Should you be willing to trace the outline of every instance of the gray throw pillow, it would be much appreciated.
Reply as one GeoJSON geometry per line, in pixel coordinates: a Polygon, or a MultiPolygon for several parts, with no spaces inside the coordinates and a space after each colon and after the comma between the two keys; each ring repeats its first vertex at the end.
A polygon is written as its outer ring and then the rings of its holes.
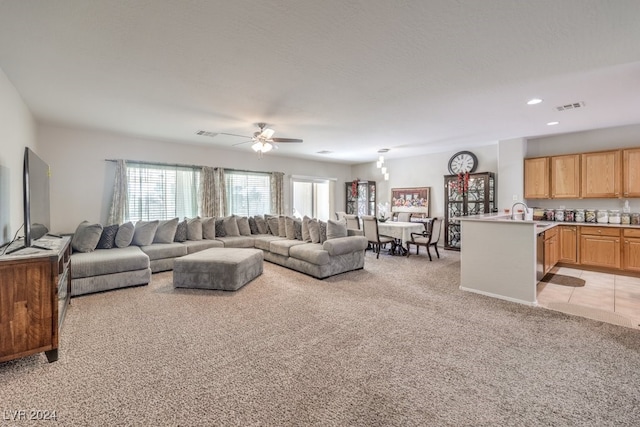
{"type": "Polygon", "coordinates": [[[329,219],[327,223],[326,239],[332,239],[342,237],[347,237],[348,235],[346,221],[337,221],[329,219]]]}
{"type": "Polygon", "coordinates": [[[327,239],[327,223],[319,220],[318,223],[320,235],[320,243],[324,243],[327,239]]]}
{"type": "Polygon", "coordinates": [[[137,221],[135,225],[134,233],[132,241],[132,245],[139,246],[146,246],[152,244],[159,224],[158,219],[153,221],[137,221]]]}
{"type": "Polygon", "coordinates": [[[128,222],[119,226],[118,231],[116,237],[115,243],[118,248],[128,247],[131,243],[133,238],[135,228],[132,222],[128,222]]]}
{"type": "Polygon", "coordinates": [[[278,217],[278,236],[281,237],[286,237],[286,217],[282,215],[281,215],[279,216],[278,217]]]}
{"type": "Polygon", "coordinates": [[[251,234],[260,234],[256,221],[257,220],[253,217],[249,217],[248,220],[248,222],[251,234]]]}
{"type": "Polygon", "coordinates": [[[261,216],[255,216],[254,218],[256,222],[256,225],[258,229],[258,234],[269,234],[269,228],[265,219],[261,216]]]}
{"type": "Polygon", "coordinates": [[[309,242],[311,242],[311,239],[309,231],[309,223],[312,219],[305,215],[302,220],[301,235],[302,233],[302,241],[309,242]]]}
{"type": "Polygon", "coordinates": [[[177,217],[172,219],[160,221],[157,228],[153,241],[153,243],[172,243],[174,240],[179,220],[177,217]]]}
{"type": "Polygon", "coordinates": [[[294,223],[295,219],[292,217],[285,217],[285,236],[286,238],[291,240],[295,240],[295,228],[294,223]]]}
{"type": "Polygon", "coordinates": [[[226,236],[240,236],[240,234],[235,216],[228,216],[223,219],[223,223],[225,231],[226,236]]]}
{"type": "Polygon", "coordinates": [[[102,234],[103,226],[100,224],[91,224],[85,220],[79,224],[72,238],[71,244],[72,248],[75,252],[91,252],[95,250],[102,234]]]}
{"type": "Polygon", "coordinates": [[[202,240],[203,236],[201,219],[199,217],[187,219],[187,240],[202,240]]]}
{"type": "Polygon", "coordinates": [[[102,233],[99,241],[95,249],[110,249],[116,246],[115,242],[117,233],[119,228],[119,224],[115,224],[103,227],[102,233]]]}
{"type": "Polygon", "coordinates": [[[176,242],[185,242],[187,239],[187,221],[186,219],[184,220],[179,222],[177,226],[175,235],[174,240],[176,242]]]}
{"type": "Polygon", "coordinates": [[[279,236],[279,222],[278,217],[270,216],[266,218],[266,219],[270,233],[275,236],[279,236]]]}
{"type": "Polygon", "coordinates": [[[201,218],[203,233],[203,238],[208,240],[212,240],[216,238],[215,229],[215,223],[216,219],[213,217],[204,217],[206,218],[201,218]]]}
{"type": "Polygon", "coordinates": [[[320,243],[320,230],[318,222],[316,219],[311,219],[308,223],[308,227],[309,231],[310,239],[312,243],[320,243]]]}
{"type": "Polygon", "coordinates": [[[248,236],[252,234],[252,232],[250,226],[249,219],[246,217],[236,217],[236,221],[240,236],[248,236]]]}

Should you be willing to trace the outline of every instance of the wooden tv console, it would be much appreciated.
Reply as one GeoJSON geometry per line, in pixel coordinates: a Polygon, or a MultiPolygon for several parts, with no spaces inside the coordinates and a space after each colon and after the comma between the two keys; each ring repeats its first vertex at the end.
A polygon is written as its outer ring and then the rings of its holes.
{"type": "Polygon", "coordinates": [[[25,248],[8,255],[0,256],[0,363],[44,351],[49,362],[57,361],[58,357],[59,332],[70,300],[71,288],[70,260],[71,256],[70,237],[59,238],[46,236],[37,241],[38,245],[50,248],[49,250],[30,248],[25,248]]]}

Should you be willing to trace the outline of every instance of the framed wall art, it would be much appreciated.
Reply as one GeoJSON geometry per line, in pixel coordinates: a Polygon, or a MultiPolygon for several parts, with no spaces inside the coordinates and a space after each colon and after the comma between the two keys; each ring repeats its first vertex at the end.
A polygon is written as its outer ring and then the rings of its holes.
{"type": "Polygon", "coordinates": [[[426,217],[429,217],[429,205],[430,187],[415,187],[413,188],[392,188],[391,207],[392,212],[406,212],[414,214],[421,214],[426,217]]]}

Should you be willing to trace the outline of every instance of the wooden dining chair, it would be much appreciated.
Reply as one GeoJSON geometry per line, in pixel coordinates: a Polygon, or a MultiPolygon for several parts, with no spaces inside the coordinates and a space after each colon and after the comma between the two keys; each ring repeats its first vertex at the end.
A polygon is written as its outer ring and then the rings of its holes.
{"type": "Polygon", "coordinates": [[[367,215],[362,215],[362,221],[364,236],[372,247],[376,254],[377,260],[379,257],[381,247],[388,243],[392,244],[390,252],[395,252],[395,238],[388,236],[380,235],[378,229],[378,223],[375,216],[367,215]]]}
{"type": "Polygon", "coordinates": [[[406,242],[407,254],[407,258],[410,254],[410,245],[416,245],[416,254],[419,254],[419,246],[425,246],[429,257],[429,260],[432,261],[432,257],[429,249],[432,245],[439,259],[440,258],[437,246],[440,237],[441,231],[442,220],[434,217],[429,221],[424,223],[425,229],[422,233],[411,233],[411,240],[406,242]]]}
{"type": "Polygon", "coordinates": [[[410,222],[411,214],[408,212],[399,212],[397,215],[397,221],[400,222],[410,222]]]}
{"type": "Polygon", "coordinates": [[[346,220],[347,229],[355,229],[360,230],[360,221],[358,216],[356,215],[352,215],[346,214],[348,215],[343,215],[346,220]]]}

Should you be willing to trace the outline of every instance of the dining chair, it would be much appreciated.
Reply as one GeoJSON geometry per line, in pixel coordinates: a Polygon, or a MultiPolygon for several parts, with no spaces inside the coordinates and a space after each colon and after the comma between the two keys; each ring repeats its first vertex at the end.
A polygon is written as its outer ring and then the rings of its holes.
{"type": "Polygon", "coordinates": [[[346,223],[347,229],[355,229],[360,230],[360,221],[358,216],[356,215],[350,215],[348,214],[343,217],[346,219],[346,223]]]}
{"type": "Polygon", "coordinates": [[[347,215],[346,212],[342,211],[338,212],[335,212],[336,218],[337,220],[341,220],[342,219],[347,215]]]}
{"type": "Polygon", "coordinates": [[[411,214],[407,212],[400,212],[398,213],[397,214],[397,221],[400,222],[410,222],[411,214]]]}
{"type": "Polygon", "coordinates": [[[363,229],[364,235],[376,253],[376,258],[379,259],[380,250],[382,246],[388,243],[392,245],[390,252],[395,252],[395,239],[392,237],[379,234],[377,220],[375,216],[367,215],[363,215],[362,218],[363,229]]]}
{"type": "Polygon", "coordinates": [[[410,245],[416,245],[416,254],[419,254],[419,246],[425,246],[429,257],[429,260],[432,261],[432,257],[429,249],[430,245],[434,248],[438,258],[440,258],[437,246],[440,237],[441,231],[442,220],[434,217],[429,221],[424,223],[425,229],[422,233],[411,233],[411,240],[406,242],[407,254],[407,258],[410,254],[410,245]]]}

